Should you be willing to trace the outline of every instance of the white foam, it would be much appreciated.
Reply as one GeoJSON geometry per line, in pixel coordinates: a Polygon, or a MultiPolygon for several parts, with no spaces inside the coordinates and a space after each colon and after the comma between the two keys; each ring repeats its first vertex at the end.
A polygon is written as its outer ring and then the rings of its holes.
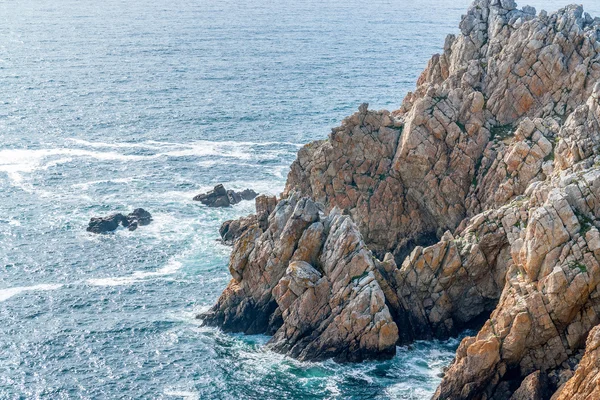
{"type": "Polygon", "coordinates": [[[140,177],[140,176],[135,177],[137,178],[131,177],[126,178],[110,179],[92,181],[81,183],[79,183],[71,185],[73,188],[77,188],[83,190],[87,190],[92,186],[104,183],[130,183],[136,179],[140,177]]]}
{"type": "Polygon", "coordinates": [[[390,386],[385,389],[385,393],[391,398],[401,398],[413,400],[430,398],[434,395],[434,390],[430,390],[424,387],[420,387],[413,382],[402,382],[390,386]]]}
{"type": "Polygon", "coordinates": [[[18,184],[23,181],[22,173],[30,173],[41,168],[45,169],[63,163],[72,162],[75,157],[87,157],[105,161],[138,161],[155,159],[161,157],[208,157],[212,156],[243,160],[260,159],[271,159],[289,151],[282,150],[271,150],[257,151],[255,147],[266,147],[276,145],[292,146],[299,149],[300,144],[284,142],[267,142],[203,141],[179,144],[175,143],[150,141],[139,143],[112,143],[94,142],[78,139],[68,139],[81,146],[96,149],[103,148],[114,149],[141,148],[158,151],[152,155],[128,155],[113,151],[94,151],[82,148],[18,149],[8,149],[0,150],[0,172],[5,172],[13,182],[18,184]],[[43,165],[44,159],[49,157],[63,157],[57,160],[51,160],[43,165]]]}
{"type": "Polygon", "coordinates": [[[326,385],[325,389],[329,392],[332,398],[336,398],[341,395],[341,391],[338,387],[338,383],[335,378],[331,378],[333,379],[328,379],[326,385]]]}
{"type": "Polygon", "coordinates": [[[76,143],[82,146],[97,148],[132,148],[155,149],[162,149],[166,147],[175,146],[179,144],[168,142],[148,141],[140,143],[116,143],[94,142],[86,141],[86,140],[70,138],[69,141],[76,143]]]}
{"type": "Polygon", "coordinates": [[[118,286],[129,285],[141,282],[153,278],[165,276],[173,274],[183,267],[180,261],[171,261],[162,268],[156,271],[134,271],[131,275],[120,277],[113,277],[89,279],[85,282],[93,286],[118,286]]]}
{"type": "Polygon", "coordinates": [[[271,146],[280,145],[296,147],[302,147],[303,144],[288,142],[279,142],[275,141],[267,142],[251,142],[247,141],[243,142],[239,141],[211,141],[203,140],[191,142],[189,144],[183,143],[166,142],[150,140],[148,141],[137,143],[130,143],[126,142],[120,143],[91,142],[86,140],[70,138],[68,140],[83,146],[99,148],[139,148],[156,149],[175,146],[184,147],[190,145],[204,145],[233,146],[231,147],[240,146],[244,147],[255,146],[271,146]]]}
{"type": "Polygon", "coordinates": [[[0,289],[0,302],[4,302],[10,298],[24,292],[31,291],[45,291],[54,290],[58,289],[64,285],[58,284],[41,284],[39,285],[30,286],[24,287],[16,287],[4,289],[0,289]]]}
{"type": "Polygon", "coordinates": [[[89,279],[86,281],[89,285],[96,286],[104,286],[102,287],[117,286],[130,285],[138,282],[139,281],[129,276],[127,277],[115,277],[103,278],[89,279]]]}
{"type": "Polygon", "coordinates": [[[173,396],[180,397],[185,400],[198,400],[200,397],[199,393],[185,390],[171,389],[164,389],[164,394],[168,396],[173,396]]]}
{"type": "Polygon", "coordinates": [[[6,172],[11,180],[16,183],[20,183],[23,179],[21,173],[30,173],[38,169],[46,169],[52,166],[60,163],[71,162],[74,157],[87,157],[105,161],[136,161],[154,158],[157,156],[148,156],[126,155],[115,152],[101,152],[78,149],[64,148],[57,148],[53,149],[39,149],[35,150],[23,149],[10,149],[0,150],[0,172],[6,172]],[[54,156],[63,156],[63,158],[56,160],[52,160],[43,165],[43,159],[54,156]]]}
{"type": "Polygon", "coordinates": [[[92,142],[79,139],[69,139],[82,146],[97,148],[140,148],[161,151],[154,155],[154,157],[166,156],[173,157],[206,157],[213,156],[237,159],[243,160],[272,158],[280,154],[281,150],[269,150],[261,152],[252,151],[251,147],[265,147],[281,145],[301,148],[301,144],[286,142],[248,142],[226,141],[209,141],[203,140],[186,143],[180,143],[149,141],[138,143],[114,143],[92,142]]]}
{"type": "Polygon", "coordinates": [[[198,141],[186,145],[182,145],[180,149],[170,151],[159,154],[162,155],[172,157],[202,157],[215,156],[238,159],[247,160],[254,158],[254,152],[248,151],[248,145],[245,145],[239,142],[222,142],[198,141]]]}

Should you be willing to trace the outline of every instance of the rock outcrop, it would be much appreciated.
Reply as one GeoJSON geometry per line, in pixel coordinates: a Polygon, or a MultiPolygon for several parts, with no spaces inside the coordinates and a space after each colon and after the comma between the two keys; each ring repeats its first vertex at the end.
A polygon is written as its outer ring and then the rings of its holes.
{"type": "Polygon", "coordinates": [[[555,393],[551,400],[588,400],[600,398],[600,326],[597,326],[590,331],[586,342],[585,353],[578,366],[577,370],[572,378],[555,393]]]}
{"type": "MultiPolygon", "coordinates": [[[[513,0],[476,0],[460,23],[461,34],[448,36],[442,54],[433,56],[417,83],[416,91],[407,95],[398,111],[370,111],[365,103],[326,139],[311,143],[300,149],[279,202],[267,219],[239,220],[230,267],[233,278],[215,307],[201,318],[228,331],[273,334],[270,348],[304,360],[332,357],[345,361],[393,355],[394,344],[420,339],[443,338],[467,328],[480,329],[476,336],[464,339],[434,398],[439,399],[498,399],[545,398],[562,386],[561,393],[593,393],[594,369],[575,370],[590,329],[600,323],[600,23],[577,6],[569,6],[551,15],[528,7],[518,10],[513,0]]],[[[588,355],[596,349],[588,339],[588,355]]]]}
{"type": "Polygon", "coordinates": [[[228,207],[239,203],[245,200],[252,200],[259,195],[251,189],[246,189],[240,192],[225,189],[223,185],[220,184],[215,186],[213,190],[206,193],[197,195],[192,199],[195,201],[199,201],[203,204],[210,207],[228,207]]]}
{"type": "Polygon", "coordinates": [[[206,324],[219,326],[226,331],[274,334],[268,345],[274,349],[300,359],[319,359],[332,358],[342,361],[355,361],[375,357],[388,357],[394,354],[398,335],[398,329],[391,316],[382,291],[375,278],[375,258],[366,247],[358,230],[350,217],[335,209],[328,216],[324,216],[318,206],[311,199],[293,194],[279,202],[264,226],[258,220],[235,242],[230,265],[233,278],[215,306],[201,317],[206,324]]]}
{"type": "Polygon", "coordinates": [[[150,224],[152,220],[151,214],[147,211],[141,208],[138,208],[126,216],[119,213],[111,215],[107,217],[95,217],[91,219],[86,230],[89,232],[98,234],[111,232],[117,229],[121,225],[131,231],[136,230],[140,226],[144,226],[150,224]]]}
{"type": "Polygon", "coordinates": [[[221,226],[219,230],[222,242],[228,245],[232,245],[248,228],[257,223],[261,226],[263,230],[266,229],[269,215],[273,212],[277,203],[277,198],[274,196],[259,195],[255,200],[256,213],[236,220],[229,220],[224,222],[221,226]]]}

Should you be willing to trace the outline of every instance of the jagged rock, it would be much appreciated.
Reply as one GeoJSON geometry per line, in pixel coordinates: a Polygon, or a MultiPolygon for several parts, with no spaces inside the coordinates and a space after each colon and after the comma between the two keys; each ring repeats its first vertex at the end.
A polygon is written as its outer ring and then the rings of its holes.
{"type": "Polygon", "coordinates": [[[224,222],[219,229],[220,236],[224,244],[231,245],[249,229],[254,224],[259,223],[259,227],[264,230],[265,230],[268,224],[268,217],[275,208],[277,201],[276,197],[272,196],[261,195],[255,198],[256,214],[251,215],[235,220],[229,220],[224,222]]]}
{"type": "Polygon", "coordinates": [[[224,222],[221,226],[219,230],[220,235],[223,243],[229,245],[233,245],[234,242],[246,232],[249,227],[255,224],[257,220],[255,214],[235,220],[229,220],[224,222]]]}
{"type": "Polygon", "coordinates": [[[233,278],[215,306],[210,311],[199,317],[207,324],[220,326],[227,331],[240,331],[248,333],[275,333],[268,345],[276,350],[304,360],[332,358],[342,361],[358,361],[363,359],[389,357],[395,354],[398,330],[385,303],[385,297],[374,276],[375,262],[371,252],[367,249],[357,228],[350,218],[335,208],[328,216],[323,216],[317,205],[310,199],[291,194],[287,199],[280,201],[268,219],[268,226],[263,230],[256,221],[235,243],[230,265],[233,278]]]}
{"type": "Polygon", "coordinates": [[[569,6],[551,15],[526,7],[520,11],[513,0],[476,0],[460,23],[461,34],[447,37],[442,54],[434,56],[398,111],[371,111],[364,103],[324,140],[303,146],[291,168],[282,198],[268,218],[257,219],[235,243],[230,265],[233,280],[205,320],[226,330],[273,333],[271,348],[301,359],[332,357],[350,360],[390,355],[392,338],[399,342],[451,335],[466,327],[481,328],[476,336],[463,339],[434,399],[506,399],[534,395],[547,376],[550,390],[570,379],[587,335],[600,321],[600,85],[600,19],[593,19],[579,6],[569,6]]]}
{"type": "Polygon", "coordinates": [[[402,320],[400,335],[404,342],[409,342],[416,339],[445,338],[458,333],[487,317],[497,304],[504,282],[506,271],[513,263],[510,254],[509,242],[502,221],[506,214],[515,213],[511,207],[479,215],[456,239],[447,231],[440,242],[430,247],[416,247],[398,270],[391,254],[379,269],[381,286],[390,285],[393,290],[384,292],[396,321],[402,320]]]}
{"type": "Polygon", "coordinates": [[[229,197],[227,191],[222,184],[218,184],[220,185],[215,186],[213,190],[207,193],[198,195],[193,198],[194,201],[199,201],[208,206],[213,207],[227,207],[231,205],[231,202],[229,197]]]}
{"type": "MultiPolygon", "coordinates": [[[[547,372],[559,367],[581,348],[589,330],[600,322],[600,304],[597,299],[600,274],[597,227],[600,216],[600,203],[596,200],[600,194],[600,169],[594,161],[600,153],[597,146],[589,150],[585,159],[575,158],[580,161],[554,173],[545,180],[531,184],[521,202],[527,213],[527,222],[518,224],[519,234],[509,235],[511,257],[515,264],[507,273],[505,286],[499,304],[476,338],[468,338],[463,342],[467,349],[493,340],[499,343],[498,347],[490,350],[489,357],[494,361],[482,367],[477,358],[466,352],[457,354],[456,361],[446,374],[435,398],[476,398],[482,394],[494,395],[510,371],[519,371],[521,378],[536,370],[547,372]],[[473,372],[472,364],[477,366],[477,373],[473,372]]],[[[583,126],[590,115],[576,110],[560,130],[556,153],[567,148],[561,143],[571,132],[571,125],[583,126]]],[[[582,129],[577,131],[582,143],[598,133],[593,130],[582,129]]]]}
{"type": "Polygon", "coordinates": [[[596,30],[600,22],[584,16],[581,7],[571,6],[554,15],[536,17],[532,9],[516,10],[511,2],[477,0],[461,22],[462,35],[447,37],[443,54],[434,56],[418,81],[417,91],[407,95],[401,108],[393,113],[368,111],[364,105],[359,112],[343,121],[342,126],[334,129],[328,140],[312,143],[301,149],[290,171],[286,191],[298,189],[330,208],[337,206],[348,210],[358,225],[369,246],[381,256],[387,251],[394,252],[398,265],[416,244],[431,245],[442,231],[455,229],[463,219],[504,204],[524,191],[531,182],[545,178],[558,123],[553,118],[565,118],[588,98],[600,76],[600,69],[597,58],[600,48],[596,30]]]}
{"type": "Polygon", "coordinates": [[[206,193],[197,195],[192,199],[195,201],[200,201],[201,203],[210,207],[228,207],[239,203],[244,200],[253,200],[258,194],[250,189],[246,189],[241,192],[236,192],[232,190],[226,190],[222,184],[219,185],[215,186],[213,190],[206,193]]]}
{"type": "Polygon", "coordinates": [[[550,394],[548,391],[548,384],[546,375],[538,371],[536,371],[525,378],[519,387],[510,398],[510,400],[544,400],[548,398],[550,394]]]}
{"type": "Polygon", "coordinates": [[[95,217],[91,219],[86,230],[92,233],[107,233],[116,230],[120,224],[131,231],[135,230],[139,226],[144,226],[150,224],[152,217],[150,213],[142,208],[138,208],[126,216],[120,213],[114,214],[107,217],[95,217]]]}
{"type": "Polygon", "coordinates": [[[563,386],[562,386],[552,398],[552,400],[583,400],[600,398],[600,326],[597,326],[590,331],[588,336],[585,349],[585,353],[573,377],[563,386]]]}

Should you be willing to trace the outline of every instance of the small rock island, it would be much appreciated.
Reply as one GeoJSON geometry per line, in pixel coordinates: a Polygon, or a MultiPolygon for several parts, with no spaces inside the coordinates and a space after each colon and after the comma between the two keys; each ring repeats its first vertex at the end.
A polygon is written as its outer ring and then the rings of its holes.
{"type": "Polygon", "coordinates": [[[217,185],[213,190],[206,193],[197,195],[193,199],[194,201],[198,201],[209,207],[228,207],[239,203],[245,200],[253,200],[258,194],[250,189],[246,189],[240,192],[236,192],[232,190],[228,190],[221,184],[217,185]]]}
{"type": "Polygon", "coordinates": [[[134,231],[140,226],[149,225],[152,221],[152,217],[150,213],[142,208],[138,208],[126,216],[120,213],[113,214],[106,217],[95,217],[91,219],[86,230],[92,233],[102,234],[114,231],[120,226],[122,226],[130,231],[134,231]]]}

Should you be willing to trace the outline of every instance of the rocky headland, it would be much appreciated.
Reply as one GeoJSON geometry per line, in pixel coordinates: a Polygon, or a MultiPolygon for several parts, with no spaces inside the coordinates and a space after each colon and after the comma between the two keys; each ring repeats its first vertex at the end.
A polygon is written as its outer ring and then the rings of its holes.
{"type": "Polygon", "coordinates": [[[199,318],[226,331],[271,334],[269,348],[302,360],[333,358],[343,362],[394,356],[397,345],[419,339],[446,338],[469,328],[479,331],[476,336],[464,338],[436,393],[434,399],[590,399],[598,397],[600,330],[600,228],[600,19],[587,15],[580,6],[569,6],[552,15],[526,6],[519,10],[513,0],[476,0],[462,19],[459,34],[447,36],[443,53],[433,56],[413,92],[407,95],[398,111],[371,111],[365,103],[325,140],[310,143],[299,151],[280,199],[257,197],[257,214],[224,224],[220,234],[234,246],[229,267],[232,279],[214,307],[199,318]]]}

